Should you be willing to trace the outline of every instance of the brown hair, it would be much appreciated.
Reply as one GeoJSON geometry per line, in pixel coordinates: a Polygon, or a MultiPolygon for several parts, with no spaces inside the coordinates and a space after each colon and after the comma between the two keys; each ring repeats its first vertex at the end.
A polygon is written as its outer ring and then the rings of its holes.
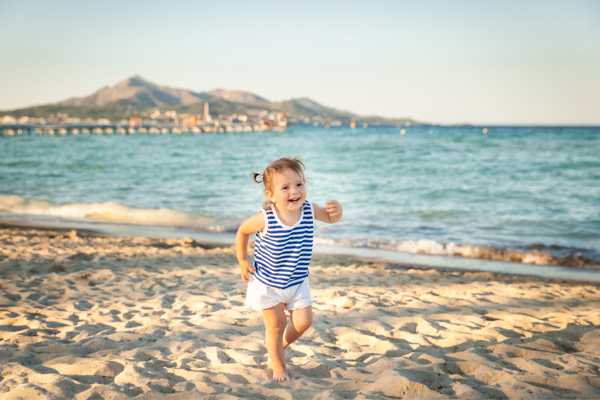
{"type": "MultiPolygon", "coordinates": [[[[256,183],[263,183],[265,190],[273,191],[272,184],[275,175],[281,173],[286,170],[291,170],[296,173],[305,181],[304,172],[305,166],[298,156],[284,157],[270,163],[265,169],[262,174],[257,172],[252,173],[251,175],[256,183]]],[[[268,199],[262,204],[265,209],[273,203],[268,199]]]]}

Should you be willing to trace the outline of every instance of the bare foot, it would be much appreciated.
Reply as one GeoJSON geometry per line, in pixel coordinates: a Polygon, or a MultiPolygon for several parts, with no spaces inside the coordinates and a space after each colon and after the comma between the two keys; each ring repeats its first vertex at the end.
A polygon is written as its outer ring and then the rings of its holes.
{"type": "Polygon", "coordinates": [[[281,382],[287,381],[291,381],[291,380],[286,370],[278,371],[273,370],[273,380],[281,382]]]}

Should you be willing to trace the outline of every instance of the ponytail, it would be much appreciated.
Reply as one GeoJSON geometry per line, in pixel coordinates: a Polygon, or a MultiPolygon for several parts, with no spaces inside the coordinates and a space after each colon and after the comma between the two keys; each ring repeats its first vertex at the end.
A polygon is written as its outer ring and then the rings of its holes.
{"type": "Polygon", "coordinates": [[[264,179],[263,177],[263,173],[259,173],[255,172],[250,174],[250,175],[253,176],[253,179],[255,183],[263,183],[264,179]],[[256,179],[259,177],[260,177],[260,180],[256,179]]]}

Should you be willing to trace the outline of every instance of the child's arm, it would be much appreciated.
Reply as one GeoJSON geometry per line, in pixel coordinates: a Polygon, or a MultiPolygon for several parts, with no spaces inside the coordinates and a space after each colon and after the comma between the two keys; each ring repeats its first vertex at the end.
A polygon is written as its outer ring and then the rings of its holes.
{"type": "Polygon", "coordinates": [[[340,203],[335,200],[331,200],[326,203],[326,207],[323,208],[313,203],[314,210],[315,214],[315,218],[319,221],[332,224],[337,222],[342,219],[343,213],[343,209],[340,203]]]}
{"type": "Polygon", "coordinates": [[[236,251],[241,270],[243,280],[248,283],[249,279],[248,274],[253,274],[255,271],[251,264],[247,260],[247,249],[249,237],[252,233],[263,231],[265,224],[263,213],[258,213],[244,222],[238,230],[236,238],[236,251]]]}

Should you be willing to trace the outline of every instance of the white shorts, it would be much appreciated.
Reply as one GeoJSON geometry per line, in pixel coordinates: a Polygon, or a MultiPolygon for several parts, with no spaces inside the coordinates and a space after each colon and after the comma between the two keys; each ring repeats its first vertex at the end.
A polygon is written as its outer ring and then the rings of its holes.
{"type": "Polygon", "coordinates": [[[308,277],[299,284],[285,289],[279,289],[270,287],[255,279],[253,275],[249,273],[249,279],[246,298],[246,308],[257,310],[264,310],[275,306],[281,303],[285,304],[288,311],[305,308],[313,304],[310,294],[310,289],[308,277]]]}

